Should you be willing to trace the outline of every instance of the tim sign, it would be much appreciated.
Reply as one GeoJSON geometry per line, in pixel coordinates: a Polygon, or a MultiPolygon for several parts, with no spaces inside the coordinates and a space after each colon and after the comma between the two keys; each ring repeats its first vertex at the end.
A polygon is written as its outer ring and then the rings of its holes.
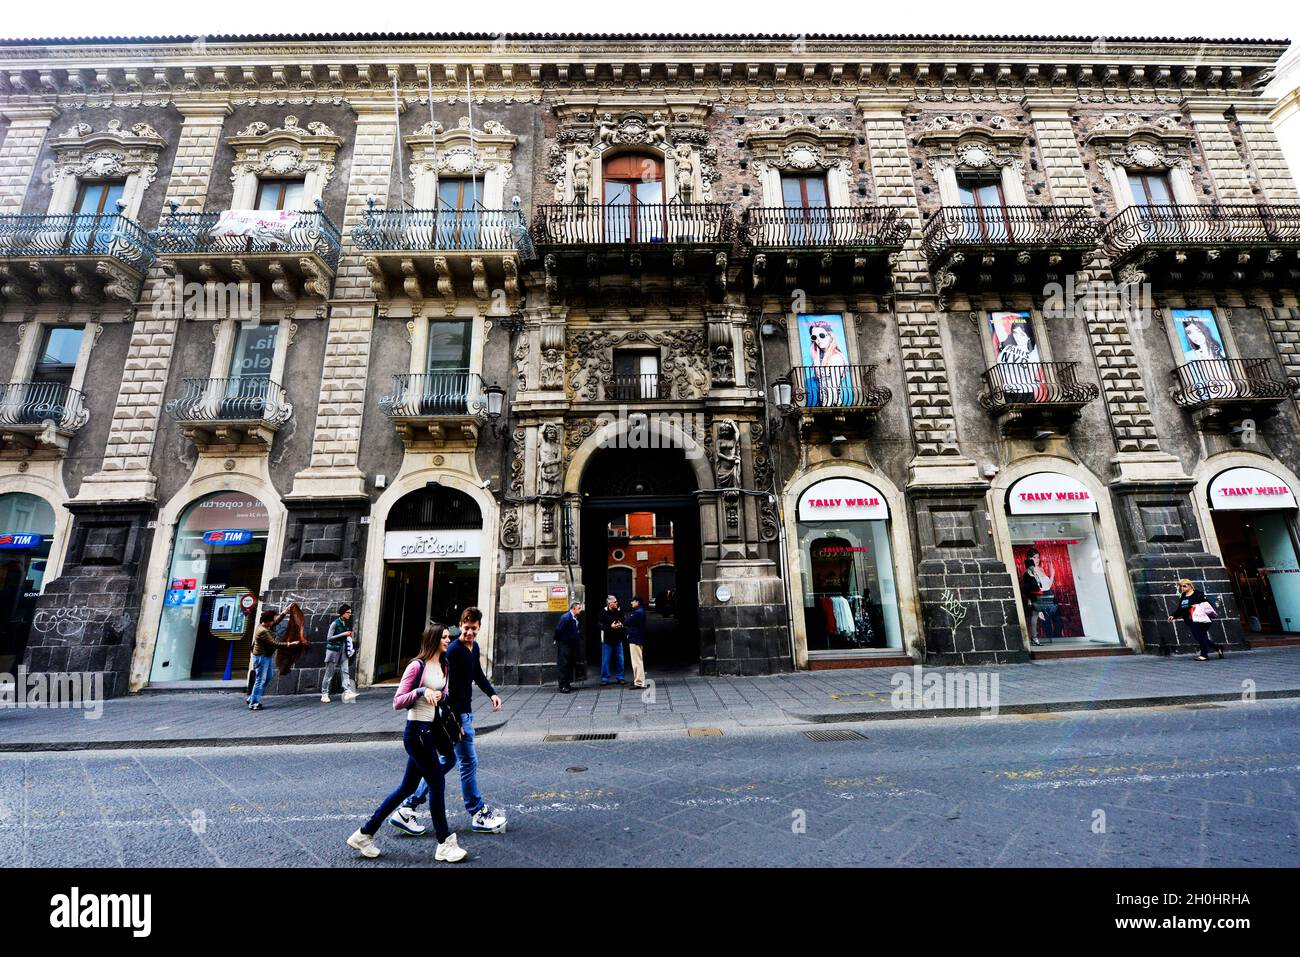
{"type": "Polygon", "coordinates": [[[0,549],[26,549],[39,546],[42,536],[36,533],[5,533],[0,535],[0,549]]]}
{"type": "Polygon", "coordinates": [[[217,546],[227,546],[247,544],[252,538],[252,532],[244,529],[216,529],[204,533],[202,541],[206,544],[217,546]]]}

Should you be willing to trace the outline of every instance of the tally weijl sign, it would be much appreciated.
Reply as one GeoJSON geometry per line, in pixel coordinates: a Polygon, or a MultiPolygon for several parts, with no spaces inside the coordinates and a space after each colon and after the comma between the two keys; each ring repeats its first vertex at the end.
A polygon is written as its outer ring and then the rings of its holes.
{"type": "Polygon", "coordinates": [[[834,478],[815,483],[803,492],[798,501],[798,518],[803,521],[879,520],[888,518],[888,508],[883,495],[877,489],[862,481],[846,478],[834,478]]]}
{"type": "Polygon", "coordinates": [[[1076,479],[1060,473],[1050,472],[1040,472],[1025,477],[1012,485],[1008,492],[1009,511],[1014,515],[1072,514],[1097,512],[1097,504],[1091,491],[1076,479]]]}
{"type": "Polygon", "coordinates": [[[1297,504],[1292,490],[1282,479],[1262,469],[1245,467],[1226,470],[1212,480],[1209,489],[1210,506],[1217,510],[1272,510],[1296,508],[1297,504]]]}

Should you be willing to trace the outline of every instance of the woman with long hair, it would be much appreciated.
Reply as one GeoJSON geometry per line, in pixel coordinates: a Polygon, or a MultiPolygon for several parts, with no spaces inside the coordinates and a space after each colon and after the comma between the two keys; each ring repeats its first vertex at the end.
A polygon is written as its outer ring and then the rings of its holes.
{"type": "Polygon", "coordinates": [[[1185,352],[1185,357],[1188,361],[1211,360],[1219,360],[1225,358],[1224,350],[1206,323],[1196,319],[1183,319],[1183,330],[1188,346],[1185,352]]]}
{"type": "Polygon", "coordinates": [[[1039,550],[1032,547],[1024,555],[1024,571],[1021,581],[1022,593],[1030,613],[1030,639],[1032,645],[1041,645],[1045,633],[1048,642],[1061,635],[1061,617],[1053,591],[1054,574],[1051,568],[1044,568],[1039,550]]]}
{"type": "Polygon", "coordinates": [[[462,862],[468,855],[459,845],[447,822],[444,799],[444,777],[447,770],[436,747],[434,722],[438,717],[438,707],[447,690],[447,672],[446,655],[450,640],[450,630],[441,624],[431,623],[423,630],[419,654],[407,665],[394,698],[394,709],[408,711],[403,743],[408,757],[405,774],[399,786],[381,804],[367,822],[347,839],[347,844],[367,858],[377,858],[380,852],[373,839],[383,822],[417,789],[421,779],[427,782],[430,811],[438,840],[435,861],[462,862]]]}
{"type": "Polygon", "coordinates": [[[834,328],[829,322],[818,320],[809,324],[810,352],[814,372],[809,378],[809,404],[814,407],[846,405],[851,404],[851,386],[848,378],[847,357],[837,342],[834,328]]]}

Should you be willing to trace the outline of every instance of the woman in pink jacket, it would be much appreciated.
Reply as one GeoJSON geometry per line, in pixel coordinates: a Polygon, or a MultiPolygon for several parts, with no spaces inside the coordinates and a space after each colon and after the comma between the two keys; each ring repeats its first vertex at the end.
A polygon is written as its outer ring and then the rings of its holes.
{"type": "Polygon", "coordinates": [[[347,839],[347,844],[367,858],[377,858],[380,852],[373,839],[383,822],[399,805],[416,791],[421,777],[427,782],[431,814],[439,843],[435,855],[436,861],[461,862],[469,855],[458,846],[456,835],[450,832],[445,812],[444,795],[444,776],[447,769],[435,747],[434,726],[438,704],[447,691],[446,653],[450,640],[449,630],[442,625],[431,624],[424,629],[419,653],[406,668],[394,698],[394,710],[408,710],[403,744],[409,758],[401,784],[384,801],[367,822],[347,839]]]}

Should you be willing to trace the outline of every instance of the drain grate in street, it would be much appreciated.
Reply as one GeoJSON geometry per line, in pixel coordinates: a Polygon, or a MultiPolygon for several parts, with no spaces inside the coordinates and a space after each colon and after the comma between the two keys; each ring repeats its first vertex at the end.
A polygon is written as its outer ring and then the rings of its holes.
{"type": "Polygon", "coordinates": [[[551,734],[545,735],[543,740],[548,743],[567,742],[602,741],[614,740],[618,737],[616,733],[580,733],[576,734],[551,734]]]}
{"type": "Polygon", "coordinates": [[[802,733],[810,740],[818,742],[826,742],[845,741],[865,739],[865,736],[856,731],[845,729],[817,729],[815,730],[806,730],[802,733]]]}
{"type": "Polygon", "coordinates": [[[687,735],[693,737],[716,736],[722,736],[723,732],[720,728],[710,727],[693,727],[687,729],[687,735]]]}

